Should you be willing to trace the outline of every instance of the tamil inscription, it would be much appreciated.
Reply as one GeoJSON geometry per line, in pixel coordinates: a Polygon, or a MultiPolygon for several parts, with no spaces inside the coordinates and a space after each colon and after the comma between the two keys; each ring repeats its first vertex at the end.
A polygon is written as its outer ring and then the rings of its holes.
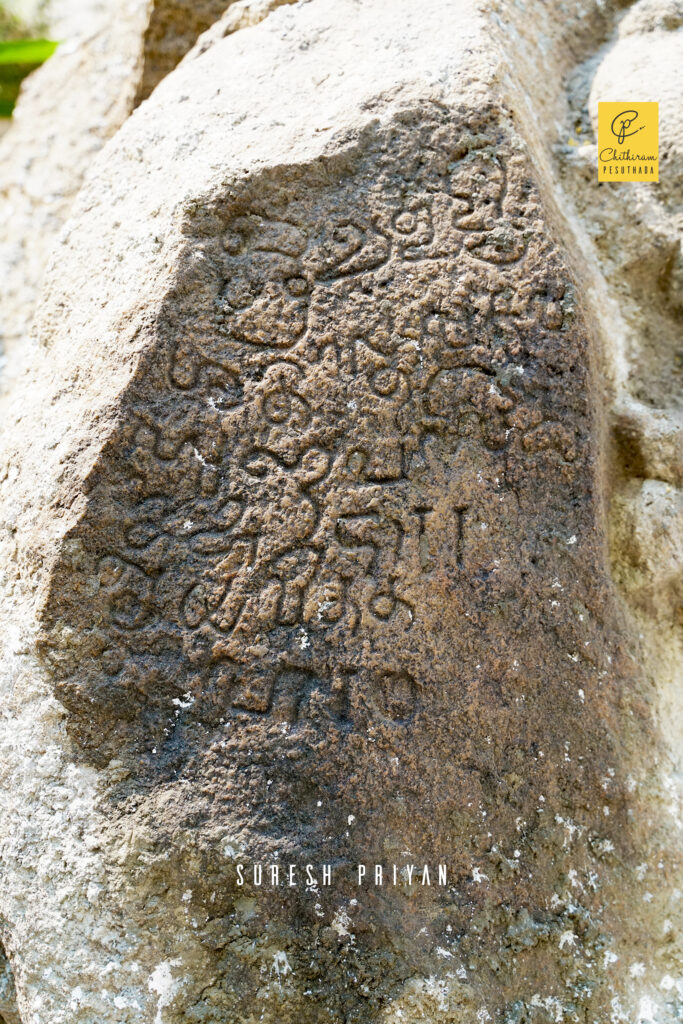
{"type": "Polygon", "coordinates": [[[480,597],[506,575],[499,548],[523,543],[520,504],[526,480],[550,471],[558,493],[576,470],[578,419],[563,415],[572,397],[553,381],[575,359],[562,333],[567,281],[540,219],[539,199],[523,159],[496,135],[495,123],[462,124],[434,113],[415,130],[409,121],[377,136],[370,156],[292,172],[285,186],[261,181],[211,205],[191,222],[183,271],[155,326],[159,341],[145,357],[124,398],[117,428],[88,481],[88,511],[67,539],[46,612],[46,653],[58,677],[58,693],[74,717],[81,742],[93,746],[92,706],[103,709],[112,734],[97,737],[98,757],[122,743],[132,720],[148,717],[154,743],[171,741],[179,717],[199,712],[217,725],[230,716],[263,716],[294,728],[313,712],[347,730],[376,718],[406,729],[439,682],[429,638],[452,595],[463,627],[488,613],[480,597]]]}

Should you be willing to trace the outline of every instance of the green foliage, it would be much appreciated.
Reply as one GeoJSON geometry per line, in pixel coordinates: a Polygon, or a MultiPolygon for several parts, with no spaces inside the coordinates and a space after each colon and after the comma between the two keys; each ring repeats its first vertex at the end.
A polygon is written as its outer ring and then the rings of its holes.
{"type": "Polygon", "coordinates": [[[24,39],[10,42],[0,42],[0,66],[30,64],[38,66],[46,60],[56,50],[57,42],[41,39],[24,39]]]}
{"type": "Polygon", "coordinates": [[[50,57],[56,48],[57,43],[44,39],[31,37],[35,29],[25,25],[14,15],[10,13],[0,3],[0,117],[10,117],[23,79],[50,57]]]}
{"type": "Polygon", "coordinates": [[[41,65],[54,51],[57,44],[47,40],[20,40],[0,43],[0,117],[10,117],[23,79],[32,71],[41,65]]]}

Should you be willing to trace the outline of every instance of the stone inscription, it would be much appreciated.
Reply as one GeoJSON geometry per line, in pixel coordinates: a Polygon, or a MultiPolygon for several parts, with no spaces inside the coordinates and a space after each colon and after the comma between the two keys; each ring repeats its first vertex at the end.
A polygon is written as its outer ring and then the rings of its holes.
{"type": "Polygon", "coordinates": [[[574,430],[564,425],[558,398],[535,360],[539,349],[561,352],[563,282],[555,271],[539,217],[539,200],[521,159],[489,136],[434,118],[416,143],[410,127],[380,140],[375,154],[350,171],[330,171],[327,180],[303,176],[282,189],[264,184],[212,212],[211,227],[187,247],[188,282],[171,295],[159,326],[161,342],[125,396],[120,428],[93,474],[89,511],[67,542],[77,552],[47,605],[47,650],[60,679],[60,695],[75,710],[86,698],[111,704],[114,719],[175,692],[217,693],[215,714],[263,715],[293,725],[318,707],[340,724],[352,726],[358,707],[400,726],[412,721],[426,682],[416,666],[426,645],[423,604],[432,585],[465,588],[492,552],[483,549],[482,510],[493,494],[513,503],[519,469],[540,453],[564,473],[576,457],[574,430]],[[73,629],[82,637],[74,659],[73,629]]]}

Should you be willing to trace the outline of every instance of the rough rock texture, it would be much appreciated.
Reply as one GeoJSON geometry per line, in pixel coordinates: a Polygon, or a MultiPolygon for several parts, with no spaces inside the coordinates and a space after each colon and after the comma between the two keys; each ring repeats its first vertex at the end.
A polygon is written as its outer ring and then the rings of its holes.
{"type": "Polygon", "coordinates": [[[12,970],[4,950],[0,950],[0,1019],[6,1024],[21,1024],[16,1002],[16,992],[12,970]]]}
{"type": "MultiPolygon", "coordinates": [[[[0,347],[6,356],[25,339],[34,315],[38,289],[51,251],[95,155],[125,120],[131,110],[140,74],[142,37],[149,17],[149,0],[130,0],[117,6],[117,18],[112,18],[110,5],[95,2],[78,6],[83,26],[80,34],[69,37],[43,67],[24,81],[11,126],[0,142],[0,279],[0,347]]],[[[65,10],[56,20],[55,30],[74,27],[65,10]]]]}
{"type": "Polygon", "coordinates": [[[226,10],[222,17],[216,21],[214,25],[201,36],[195,49],[190,52],[188,59],[193,59],[203,53],[216,42],[239,30],[256,25],[278,7],[293,4],[297,0],[235,0],[226,10]]]}
{"type": "Polygon", "coordinates": [[[136,106],[150,95],[156,86],[179,62],[191,48],[200,35],[221,17],[231,0],[195,0],[191,4],[186,0],[157,0],[153,4],[148,26],[144,39],[144,63],[135,98],[136,106]]]}
{"type": "MultiPolygon", "coordinates": [[[[678,0],[642,0],[631,6],[600,45],[582,56],[567,79],[567,123],[587,133],[586,144],[558,147],[556,159],[582,251],[593,276],[596,293],[596,321],[603,337],[611,433],[611,475],[610,546],[614,577],[630,607],[647,654],[645,661],[658,692],[657,715],[666,743],[660,766],[665,785],[664,809],[679,835],[683,722],[681,697],[683,654],[683,353],[681,346],[683,315],[683,195],[681,188],[683,129],[680,108],[683,60],[683,4],[678,0]],[[599,101],[629,95],[660,101],[661,188],[639,184],[628,190],[622,185],[596,193],[590,188],[589,169],[595,158],[595,145],[591,138],[599,101]]],[[[683,947],[680,930],[680,889],[671,883],[653,895],[653,906],[663,921],[668,940],[651,957],[653,977],[683,1014],[683,947]]],[[[652,880],[661,869],[654,855],[646,873],[652,880]]]]}
{"type": "MultiPolygon", "coordinates": [[[[200,34],[223,14],[231,0],[129,0],[113,6],[106,0],[53,0],[47,9],[50,35],[63,41],[52,59],[24,83],[11,126],[0,141],[0,279],[0,353],[8,359],[26,338],[33,320],[38,293],[45,269],[66,218],[97,153],[137,106],[192,47],[200,34]]],[[[263,18],[274,2],[251,3],[238,2],[239,11],[223,29],[224,34],[263,18]]]]}
{"type": "MultiPolygon", "coordinates": [[[[315,0],[274,11],[263,23],[222,38],[218,27],[156,90],[97,163],[79,198],[46,283],[34,351],[6,415],[2,466],[3,682],[0,911],[23,1023],[234,1021],[462,1022],[631,1021],[671,1024],[681,1015],[675,979],[676,910],[662,907],[676,871],[657,762],[668,756],[656,722],[658,674],[611,579],[605,505],[616,484],[601,375],[610,358],[598,301],[613,285],[588,246],[575,199],[559,186],[547,126],[570,110],[562,78],[585,60],[590,41],[616,31],[614,10],[586,2],[558,15],[549,6],[315,0]],[[357,886],[356,863],[430,864],[432,886],[357,886]],[[236,864],[296,863],[299,887],[238,886],[236,864]],[[321,864],[333,864],[333,885],[321,885],[321,864]],[[433,877],[438,862],[448,864],[447,887],[433,877]],[[310,862],[318,883],[302,881],[310,862]]],[[[666,443],[650,445],[666,461],[666,443]]]]}

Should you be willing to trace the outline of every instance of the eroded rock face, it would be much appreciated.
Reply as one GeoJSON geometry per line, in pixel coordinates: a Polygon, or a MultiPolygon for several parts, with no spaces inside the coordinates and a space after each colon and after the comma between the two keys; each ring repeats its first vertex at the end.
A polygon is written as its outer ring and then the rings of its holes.
{"type": "Polygon", "coordinates": [[[604,335],[604,372],[612,435],[612,485],[610,545],[614,576],[637,619],[660,695],[661,717],[670,750],[672,792],[677,788],[683,732],[680,695],[683,636],[681,619],[683,524],[683,416],[681,377],[682,273],[680,168],[683,149],[683,126],[678,104],[683,48],[683,5],[677,0],[638,0],[618,19],[601,48],[593,47],[567,76],[567,121],[583,129],[583,144],[557,148],[557,166],[598,295],[596,319],[604,335]],[[661,187],[638,185],[598,191],[590,186],[596,148],[593,134],[600,100],[635,94],[658,102],[660,119],[661,187]],[[641,73],[645,65],[653,69],[646,81],[641,73]]]}
{"type": "MultiPolygon", "coordinates": [[[[38,290],[53,247],[92,160],[127,117],[131,110],[141,63],[141,40],[148,20],[149,0],[130,0],[121,6],[117,18],[111,19],[111,9],[94,0],[78,5],[81,33],[67,38],[48,62],[24,82],[11,125],[0,144],[0,216],[3,225],[0,243],[1,298],[0,319],[0,355],[8,357],[26,342],[35,311],[38,290]]],[[[56,27],[74,29],[74,4],[62,3],[56,27]]]]}
{"type": "Polygon", "coordinates": [[[508,145],[495,114],[461,121],[407,110],[396,128],[363,140],[327,169],[258,176],[230,200],[213,200],[181,256],[181,283],[170,292],[158,317],[158,336],[122,399],[121,424],[86,482],[89,509],[65,540],[65,560],[56,566],[46,611],[47,645],[81,744],[91,756],[105,761],[125,743],[138,755],[160,746],[149,767],[165,763],[165,749],[188,750],[162,731],[197,719],[218,726],[228,706],[294,724],[319,686],[325,693],[319,726],[347,722],[348,702],[404,724],[441,692],[449,706],[468,655],[483,661],[475,636],[519,633],[510,624],[525,590],[537,591],[541,575],[552,582],[588,524],[580,517],[591,504],[589,394],[571,279],[549,242],[530,168],[508,145]],[[168,700],[196,688],[196,706],[177,723],[168,700]],[[575,510],[565,508],[565,488],[576,494],[575,510]],[[526,544],[531,568],[518,565],[526,544]],[[102,705],[103,721],[94,717],[93,701],[102,705]]]}
{"type": "MultiPolygon", "coordinates": [[[[7,588],[16,625],[5,683],[32,712],[15,712],[40,753],[39,821],[52,823],[39,871],[47,894],[30,888],[28,825],[6,804],[15,833],[2,854],[11,883],[0,895],[22,1008],[41,1021],[414,1021],[639,1019],[638,963],[654,932],[648,904],[631,886],[633,868],[647,860],[659,822],[647,819],[650,755],[657,747],[634,637],[610,585],[603,521],[603,480],[589,305],[572,270],[572,240],[553,203],[550,173],[509,108],[521,103],[514,84],[500,85],[513,60],[477,13],[433,0],[421,7],[320,0],[281,11],[186,62],[127,126],[83,197],[65,250],[66,298],[53,271],[40,328],[47,354],[25,383],[38,402],[15,410],[4,481],[7,588]],[[296,865],[297,886],[254,885],[252,863],[296,865]],[[44,935],[60,921],[68,955],[44,977],[44,935]],[[66,810],[52,822],[43,808],[72,792],[74,839],[66,810]],[[419,865],[419,884],[389,884],[394,866],[419,865]],[[121,174],[130,185],[121,210],[106,203],[121,174]],[[374,864],[383,865],[385,885],[374,886],[374,864]],[[331,864],[332,885],[322,885],[322,864],[331,864]],[[241,114],[246,100],[259,132],[241,114]]],[[[10,721],[3,743],[12,784],[26,787],[17,740],[10,721]]]]}
{"type": "MultiPolygon", "coordinates": [[[[192,883],[192,905],[201,916],[229,916],[237,890],[220,874],[222,849],[204,841],[201,832],[235,834],[249,859],[336,863],[337,885],[296,909],[267,898],[253,914],[266,934],[278,924],[293,976],[316,994],[316,1009],[297,1013],[341,1012],[348,997],[357,1014],[375,1013],[402,976],[450,941],[448,921],[467,932],[465,902],[483,906],[476,877],[507,863],[492,888],[505,911],[486,909],[482,949],[559,878],[555,847],[532,838],[539,795],[565,818],[578,790],[603,826],[600,784],[616,752],[604,718],[616,704],[618,642],[611,634],[593,495],[592,434],[585,331],[568,271],[550,238],[529,164],[512,146],[500,112],[459,116],[424,106],[400,111],[387,129],[366,132],[345,155],[315,167],[261,175],[203,206],[180,258],[180,279],[163,304],[151,344],[121,402],[118,427],[86,480],[87,510],[65,538],[45,609],[45,650],[74,740],[87,759],[102,767],[115,755],[133,773],[116,800],[135,801],[142,785],[162,831],[167,817],[157,800],[192,782],[197,833],[207,859],[206,878],[192,883]],[[364,897],[353,911],[353,964],[368,975],[369,992],[345,997],[346,967],[329,958],[319,925],[355,892],[355,864],[400,863],[406,849],[424,861],[449,863],[453,888],[445,892],[364,897]],[[512,882],[518,859],[494,835],[535,847],[537,882],[512,882]]],[[[262,983],[255,969],[225,987],[231,1013],[244,1013],[262,983]]],[[[543,928],[558,938],[571,924],[561,913],[545,912],[543,928]]],[[[615,809],[612,829],[627,825],[615,809]]]]}
{"type": "Polygon", "coordinates": [[[230,0],[195,0],[191,4],[184,0],[158,0],[153,5],[143,44],[143,68],[136,92],[135,101],[136,106],[150,95],[156,86],[179,62],[191,48],[201,34],[218,20],[230,4],[230,0]]]}
{"type": "MultiPolygon", "coordinates": [[[[0,318],[0,356],[10,359],[9,377],[15,376],[15,365],[28,341],[43,276],[61,230],[96,155],[136,108],[194,45],[199,35],[223,15],[231,0],[157,0],[127,0],[113,12],[111,5],[101,0],[74,3],[69,0],[52,0],[45,9],[49,32],[62,43],[53,58],[25,82],[10,128],[0,146],[0,217],[3,229],[0,241],[0,271],[2,275],[0,318]]],[[[257,21],[264,17],[270,5],[268,0],[256,11],[240,2],[244,17],[257,21]]],[[[224,26],[227,33],[241,26],[237,12],[232,24],[224,26]]]]}

